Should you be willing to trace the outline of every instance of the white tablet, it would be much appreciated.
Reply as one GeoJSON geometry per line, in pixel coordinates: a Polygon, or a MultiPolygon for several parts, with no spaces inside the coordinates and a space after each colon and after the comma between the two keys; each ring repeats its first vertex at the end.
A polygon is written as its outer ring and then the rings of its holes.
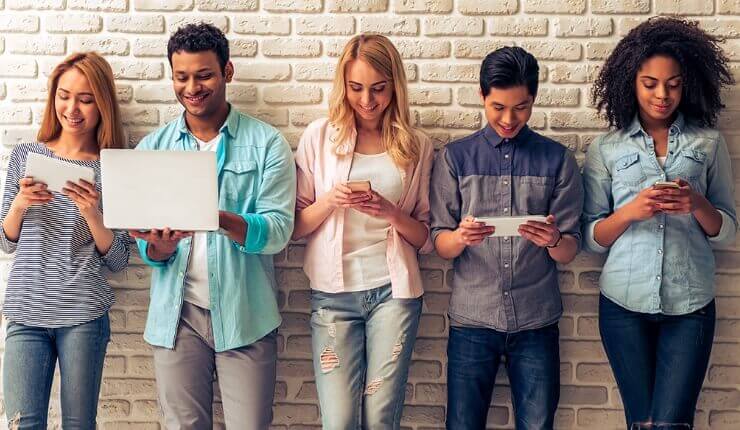
{"type": "Polygon", "coordinates": [[[67,181],[78,183],[82,178],[90,183],[95,183],[95,172],[92,168],[53,158],[38,153],[28,152],[24,176],[31,177],[37,182],[45,183],[50,191],[61,192],[66,185],[67,181]]]}
{"type": "Polygon", "coordinates": [[[216,231],[219,227],[219,221],[216,153],[211,151],[144,151],[120,149],[106,149],[101,152],[102,200],[105,226],[109,228],[145,230],[169,228],[175,230],[198,231],[216,231]]]}
{"type": "Polygon", "coordinates": [[[483,223],[487,226],[492,226],[496,227],[495,232],[488,237],[507,236],[521,236],[518,231],[519,226],[531,220],[532,221],[546,222],[546,217],[541,215],[529,215],[525,216],[501,217],[476,217],[474,221],[483,223]]]}

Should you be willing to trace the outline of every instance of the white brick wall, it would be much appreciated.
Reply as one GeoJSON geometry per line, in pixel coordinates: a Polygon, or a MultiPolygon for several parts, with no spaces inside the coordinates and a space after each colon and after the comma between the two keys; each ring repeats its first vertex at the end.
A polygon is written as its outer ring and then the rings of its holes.
{"type": "MultiPolygon", "coordinates": [[[[734,61],[740,61],[740,2],[736,0],[178,0],[0,0],[0,153],[5,161],[12,145],[33,138],[42,113],[47,74],[60,59],[77,49],[96,49],[106,54],[114,69],[131,143],[181,112],[172,95],[165,52],[168,32],[184,23],[206,20],[222,28],[230,38],[236,67],[235,81],[229,88],[229,98],[238,108],[278,126],[294,146],[305,124],[324,114],[337,57],[348,36],[360,31],[377,31],[391,36],[406,61],[414,119],[441,145],[484,125],[477,92],[478,62],[487,52],[505,44],[520,44],[540,58],[542,89],[531,125],[577,152],[579,160],[594,136],[603,131],[604,122],[593,114],[589,101],[589,88],[600,63],[621,36],[652,14],[687,14],[698,19],[706,30],[729,38],[726,50],[734,61]]],[[[562,321],[562,393],[557,427],[563,429],[618,429],[623,421],[619,396],[599,341],[597,323],[597,279],[603,258],[582,253],[575,262],[561,269],[565,315],[562,321]]],[[[101,429],[161,429],[150,352],[142,338],[148,299],[149,271],[136,256],[127,270],[111,277],[119,301],[111,312],[113,335],[106,364],[99,411],[101,429]]],[[[319,429],[319,414],[310,360],[308,283],[300,268],[304,250],[302,244],[294,244],[276,257],[281,307],[285,321],[280,333],[280,358],[274,428],[282,430],[319,429]]],[[[699,429],[740,429],[740,245],[717,251],[718,319],[716,341],[697,419],[699,429]]],[[[435,257],[422,256],[427,296],[409,383],[404,428],[419,430],[442,428],[444,419],[448,284],[450,264],[435,257]]],[[[735,179],[740,182],[740,130],[737,125],[740,98],[734,88],[726,93],[728,108],[720,120],[734,158],[735,179]]],[[[504,373],[489,418],[490,428],[513,428],[513,415],[504,373]]],[[[0,267],[6,280],[11,259],[1,256],[0,267]]],[[[54,421],[58,427],[59,403],[52,401],[54,421]]]]}

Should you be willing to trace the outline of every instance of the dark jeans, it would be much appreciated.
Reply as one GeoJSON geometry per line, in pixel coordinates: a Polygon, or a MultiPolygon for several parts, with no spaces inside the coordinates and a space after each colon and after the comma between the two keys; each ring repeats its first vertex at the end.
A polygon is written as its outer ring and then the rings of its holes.
{"type": "Polygon", "coordinates": [[[715,301],[690,314],[676,316],[644,314],[627,310],[601,295],[599,309],[599,325],[603,344],[618,385],[624,406],[628,429],[692,429],[697,401],[708,365],[715,329],[715,301]]]}
{"type": "Polygon", "coordinates": [[[485,429],[497,371],[502,357],[506,357],[506,366],[511,388],[516,430],[539,430],[552,429],[559,398],[560,369],[559,354],[559,331],[557,323],[542,328],[514,333],[506,333],[484,328],[451,327],[448,346],[448,358],[447,381],[448,389],[447,430],[480,430],[485,429]]]}
{"type": "Polygon", "coordinates": [[[27,326],[12,322],[8,323],[5,347],[3,381],[7,417],[10,428],[22,430],[45,430],[47,426],[47,413],[53,377],[57,361],[60,369],[60,387],[62,426],[63,430],[95,430],[97,406],[105,354],[110,335],[108,313],[94,320],[77,326],[51,329],[27,326]]]}

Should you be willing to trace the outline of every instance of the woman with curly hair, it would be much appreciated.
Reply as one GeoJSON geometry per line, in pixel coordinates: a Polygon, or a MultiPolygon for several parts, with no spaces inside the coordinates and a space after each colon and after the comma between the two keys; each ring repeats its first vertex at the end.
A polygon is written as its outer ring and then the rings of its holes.
{"type": "Polygon", "coordinates": [[[584,209],[585,246],[596,252],[609,253],[600,278],[599,324],[602,341],[624,403],[627,425],[630,429],[670,429],[692,428],[697,399],[705,376],[713,340],[715,321],[713,245],[734,242],[737,225],[730,158],[724,139],[714,126],[722,106],[720,88],[734,83],[725,56],[718,45],[721,40],[702,31],[695,23],[673,18],[654,18],[634,28],[621,40],[603,66],[593,89],[593,101],[615,130],[597,138],[589,149],[584,171],[586,198],[584,209]]]}

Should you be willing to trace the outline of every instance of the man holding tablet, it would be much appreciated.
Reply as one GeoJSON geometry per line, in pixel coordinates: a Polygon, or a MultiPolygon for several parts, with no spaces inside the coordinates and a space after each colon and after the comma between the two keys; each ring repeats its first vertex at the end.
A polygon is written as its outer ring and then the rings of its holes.
{"type": "Polygon", "coordinates": [[[580,249],[579,219],[583,203],[581,178],[574,157],[564,146],[533,131],[527,126],[538,89],[538,64],[533,56],[520,48],[505,47],[490,53],[483,62],[480,73],[481,95],[488,124],[484,129],[447,145],[436,158],[431,181],[431,232],[438,255],[454,260],[448,351],[448,396],[447,429],[485,429],[496,375],[502,357],[506,358],[517,429],[536,430],[552,429],[559,396],[559,342],[558,321],[562,313],[556,263],[569,263],[580,249]],[[496,224],[504,231],[509,235],[496,234],[496,224]]]}
{"type": "Polygon", "coordinates": [[[212,428],[213,374],[217,372],[227,429],[268,429],[271,421],[277,357],[276,330],[282,321],[278,312],[272,256],[286,246],[293,229],[296,179],[291,148],[273,127],[239,112],[226,102],[226,85],[232,78],[235,69],[229,59],[228,41],[220,30],[208,24],[182,26],[169,40],[168,51],[175,94],[185,110],[182,116],[144,138],[136,149],[180,151],[212,151],[216,153],[219,196],[219,232],[198,233],[164,230],[145,233],[134,231],[142,258],[153,267],[150,304],[144,338],[153,346],[158,395],[168,430],[212,428]]]}

